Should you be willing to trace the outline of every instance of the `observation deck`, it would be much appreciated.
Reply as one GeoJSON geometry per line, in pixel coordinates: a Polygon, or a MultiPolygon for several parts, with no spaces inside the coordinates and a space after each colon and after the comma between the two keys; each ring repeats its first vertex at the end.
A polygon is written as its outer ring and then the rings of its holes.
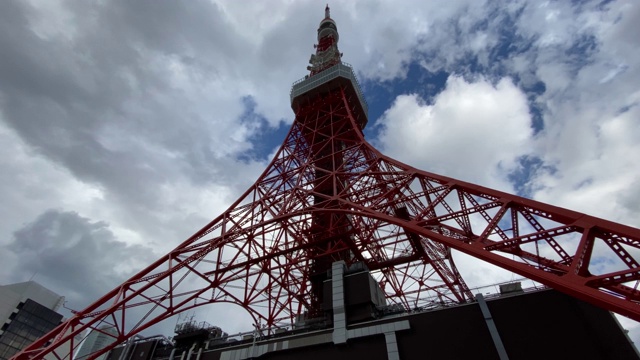
{"type": "Polygon", "coordinates": [[[353,95],[358,99],[357,104],[350,104],[356,106],[351,110],[355,111],[354,116],[360,125],[360,129],[364,129],[368,120],[368,105],[364,97],[359,83],[351,65],[341,62],[317,74],[310,76],[309,75],[293,83],[290,93],[291,107],[297,115],[299,107],[306,103],[309,103],[312,99],[334,90],[343,85],[351,85],[345,87],[349,98],[353,95]]]}

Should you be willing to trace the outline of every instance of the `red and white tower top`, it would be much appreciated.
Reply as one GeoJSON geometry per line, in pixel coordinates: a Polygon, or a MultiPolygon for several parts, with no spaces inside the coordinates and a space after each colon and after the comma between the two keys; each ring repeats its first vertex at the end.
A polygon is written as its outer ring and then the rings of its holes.
{"type": "Polygon", "coordinates": [[[339,35],[335,21],[330,16],[330,9],[328,4],[325,9],[325,17],[320,23],[317,38],[319,43],[313,46],[316,48],[316,53],[311,55],[310,64],[312,64],[306,68],[312,73],[309,75],[314,75],[332,66],[341,62],[342,55],[338,50],[337,43],[338,45],[339,35]]]}

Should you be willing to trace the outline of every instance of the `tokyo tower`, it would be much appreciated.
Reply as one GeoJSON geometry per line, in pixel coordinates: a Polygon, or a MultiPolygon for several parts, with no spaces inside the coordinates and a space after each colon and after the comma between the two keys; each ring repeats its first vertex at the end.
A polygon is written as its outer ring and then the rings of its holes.
{"type": "MultiPolygon", "coordinates": [[[[230,303],[243,307],[263,331],[294,326],[298,321],[325,317],[326,282],[337,262],[369,269],[387,302],[406,309],[418,308],[436,300],[462,304],[476,300],[457,270],[451,254],[454,249],[618,314],[640,321],[640,230],[628,226],[413,168],[379,152],[364,139],[368,107],[352,67],[340,60],[338,29],[327,7],[318,29],[315,53],[310,57],[309,74],[292,86],[290,97],[295,120],[275,157],[252,186],[224,212],[171,251],[17,354],[13,359],[71,358],[70,349],[78,348],[73,337],[88,329],[113,328],[113,342],[92,355],[98,356],[156,324],[185,311],[209,304],[230,303]],[[616,266],[614,270],[599,273],[594,261],[605,256],[616,266]]],[[[333,327],[341,319],[333,316],[333,327]]]]}

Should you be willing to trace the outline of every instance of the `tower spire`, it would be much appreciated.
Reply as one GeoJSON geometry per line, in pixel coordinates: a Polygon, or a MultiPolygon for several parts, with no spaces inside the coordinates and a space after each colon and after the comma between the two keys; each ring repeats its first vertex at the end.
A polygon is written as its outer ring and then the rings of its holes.
{"type": "Polygon", "coordinates": [[[309,62],[311,64],[307,68],[312,76],[341,62],[342,55],[338,49],[338,44],[339,36],[336,23],[330,16],[330,9],[327,3],[325,10],[325,17],[320,23],[317,32],[317,39],[318,43],[314,46],[316,49],[316,53],[311,55],[309,62]]]}

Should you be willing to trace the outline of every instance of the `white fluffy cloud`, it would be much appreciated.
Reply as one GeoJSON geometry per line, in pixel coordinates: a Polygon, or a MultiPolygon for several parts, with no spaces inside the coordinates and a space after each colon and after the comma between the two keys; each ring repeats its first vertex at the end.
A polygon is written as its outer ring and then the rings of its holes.
{"type": "Polygon", "coordinates": [[[640,131],[637,121],[639,114],[640,90],[635,79],[640,76],[637,20],[640,15],[640,8],[630,2],[620,1],[601,11],[584,5],[586,9],[566,9],[567,4],[550,4],[531,8],[530,15],[524,18],[520,24],[522,30],[537,34],[538,51],[530,53],[529,70],[534,72],[537,78],[545,83],[547,91],[536,99],[543,109],[544,129],[537,139],[535,154],[543,160],[545,166],[530,183],[536,199],[634,226],[640,226],[637,202],[631,200],[640,198],[638,187],[640,170],[635,164],[640,151],[637,141],[640,131]],[[567,43],[584,48],[581,54],[567,55],[567,43]],[[571,12],[575,17],[562,16],[571,12]],[[542,18],[547,26],[541,27],[542,18]]]}
{"type": "Polygon", "coordinates": [[[554,166],[553,170],[541,171],[531,184],[535,187],[534,197],[542,201],[580,210],[589,214],[634,226],[639,226],[637,201],[640,197],[638,186],[640,175],[637,165],[637,160],[640,153],[640,146],[637,141],[640,131],[637,125],[637,120],[640,116],[640,111],[637,106],[620,113],[600,111],[589,103],[582,106],[573,108],[560,111],[560,116],[576,116],[575,120],[551,127],[540,140],[540,146],[545,147],[544,156],[545,163],[554,166]]]}
{"type": "Polygon", "coordinates": [[[513,185],[508,181],[508,176],[518,165],[517,158],[530,154],[533,134],[526,96],[510,79],[504,78],[494,85],[482,78],[469,82],[458,76],[450,76],[445,89],[433,99],[433,104],[427,104],[416,95],[400,95],[382,117],[379,124],[383,127],[379,140],[384,152],[395,158],[424,170],[514,193],[513,185]]]}

